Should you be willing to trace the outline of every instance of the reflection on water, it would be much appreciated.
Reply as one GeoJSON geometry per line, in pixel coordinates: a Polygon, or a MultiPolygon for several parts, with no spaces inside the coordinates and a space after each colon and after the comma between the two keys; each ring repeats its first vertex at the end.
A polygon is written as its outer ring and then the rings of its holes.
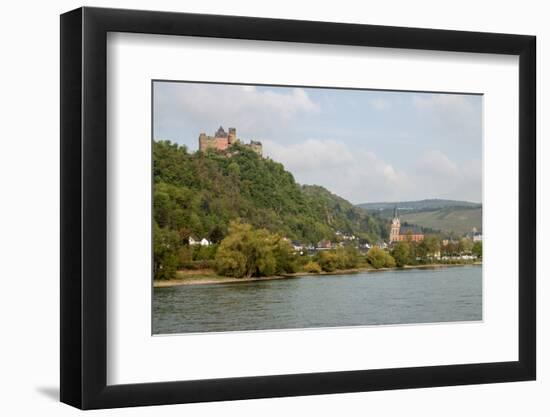
{"type": "Polygon", "coordinates": [[[364,325],[443,322],[456,321],[477,321],[482,319],[482,266],[466,266],[427,270],[423,269],[309,277],[258,282],[155,288],[153,296],[153,334],[174,333],[307,328],[364,325]]]}

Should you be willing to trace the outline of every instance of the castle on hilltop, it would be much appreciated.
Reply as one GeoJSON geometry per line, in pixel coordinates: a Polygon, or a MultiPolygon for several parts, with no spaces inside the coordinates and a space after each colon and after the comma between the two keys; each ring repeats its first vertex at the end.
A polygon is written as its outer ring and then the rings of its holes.
{"type": "Polygon", "coordinates": [[[389,239],[390,240],[390,244],[395,242],[402,241],[411,241],[418,242],[424,240],[424,235],[420,228],[413,226],[401,226],[397,208],[396,206],[394,209],[394,215],[391,223],[389,239]]]}
{"type": "Polygon", "coordinates": [[[236,128],[230,127],[226,133],[221,125],[213,137],[202,133],[199,136],[199,151],[205,151],[208,149],[212,149],[220,151],[224,151],[234,144],[239,144],[249,148],[261,156],[263,151],[262,142],[251,140],[249,144],[245,144],[237,137],[236,128]]]}

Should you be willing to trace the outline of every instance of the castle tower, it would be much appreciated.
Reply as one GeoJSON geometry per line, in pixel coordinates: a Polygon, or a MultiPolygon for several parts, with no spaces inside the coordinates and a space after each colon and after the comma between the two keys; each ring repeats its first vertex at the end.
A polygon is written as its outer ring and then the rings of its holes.
{"type": "Polygon", "coordinates": [[[220,126],[216,132],[215,135],[216,138],[223,138],[227,137],[227,133],[224,130],[222,126],[220,126]]]}
{"type": "Polygon", "coordinates": [[[397,241],[399,241],[400,226],[400,222],[397,211],[397,207],[395,206],[394,210],[394,214],[391,225],[390,232],[390,243],[397,241]]]}
{"type": "Polygon", "coordinates": [[[200,133],[199,138],[199,149],[200,151],[204,151],[207,149],[208,145],[208,138],[206,134],[204,133],[200,133]]]}
{"type": "Polygon", "coordinates": [[[231,126],[228,130],[228,143],[231,144],[235,143],[237,139],[236,132],[236,128],[232,127],[231,126]]]}
{"type": "Polygon", "coordinates": [[[260,156],[262,156],[263,151],[263,147],[261,142],[257,141],[251,140],[249,145],[246,145],[260,156]]]}

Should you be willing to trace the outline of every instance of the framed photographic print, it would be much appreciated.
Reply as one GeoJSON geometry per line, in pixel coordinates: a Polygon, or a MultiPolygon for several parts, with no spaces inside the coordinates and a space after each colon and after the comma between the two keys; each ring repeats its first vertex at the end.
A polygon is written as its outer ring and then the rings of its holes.
{"type": "Polygon", "coordinates": [[[531,380],[536,376],[535,251],[536,247],[535,38],[531,36],[146,11],[82,8],[61,15],[61,401],[85,409],[531,380]]]}

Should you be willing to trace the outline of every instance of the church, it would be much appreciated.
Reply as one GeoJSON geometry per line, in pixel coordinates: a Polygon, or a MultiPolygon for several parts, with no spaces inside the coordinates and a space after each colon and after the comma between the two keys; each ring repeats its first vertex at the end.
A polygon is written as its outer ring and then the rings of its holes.
{"type": "Polygon", "coordinates": [[[393,218],[391,224],[389,240],[390,240],[390,244],[395,242],[404,241],[411,241],[418,242],[424,240],[424,235],[421,230],[421,229],[415,226],[401,226],[400,221],[398,216],[397,207],[394,207],[394,213],[393,218]]]}

